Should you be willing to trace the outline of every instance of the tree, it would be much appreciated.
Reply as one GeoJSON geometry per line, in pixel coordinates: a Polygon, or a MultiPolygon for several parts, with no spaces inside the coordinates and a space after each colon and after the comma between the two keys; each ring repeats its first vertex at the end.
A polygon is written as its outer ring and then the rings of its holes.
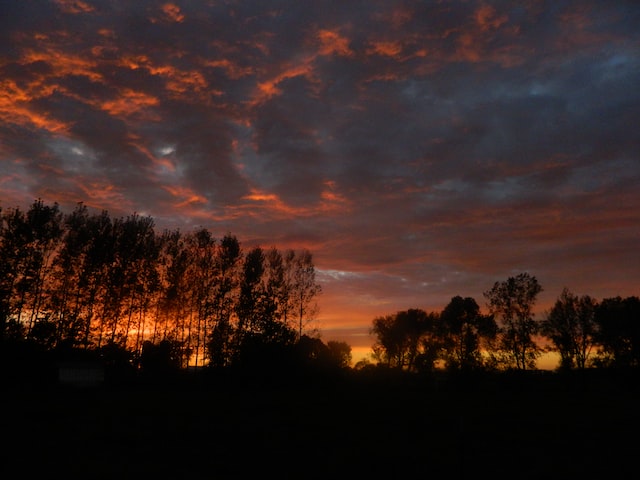
{"type": "Polygon", "coordinates": [[[18,285],[22,279],[26,255],[25,249],[27,230],[25,215],[19,208],[1,212],[0,223],[0,257],[3,261],[0,261],[0,339],[4,338],[10,323],[22,325],[16,314],[18,310],[16,299],[18,295],[18,285]]]}
{"type": "Polygon", "coordinates": [[[543,290],[535,277],[525,272],[501,282],[496,282],[492,288],[484,293],[491,313],[502,321],[499,331],[500,352],[506,365],[521,370],[535,367],[535,361],[542,351],[533,338],[539,332],[539,323],[535,320],[532,310],[538,294],[543,290]]]}
{"type": "MultiPolygon", "coordinates": [[[[97,353],[126,352],[126,364],[138,364],[144,345],[149,354],[150,345],[172,345],[183,367],[194,351],[196,359],[208,358],[213,365],[228,365],[242,346],[251,345],[255,359],[272,352],[285,355],[316,310],[315,297],[320,291],[310,252],[289,250],[284,255],[274,247],[266,252],[257,247],[244,256],[236,238],[227,234],[218,244],[205,228],[186,235],[174,230],[156,235],[153,219],[135,214],[112,220],[108,213],[91,214],[81,202],[70,215],[63,215],[56,204],[49,206],[38,200],[25,213],[20,208],[0,211],[0,337],[17,343],[28,338],[31,344],[48,349],[85,347],[97,353]]],[[[347,356],[342,349],[337,355],[347,356]]]]}
{"type": "Polygon", "coordinates": [[[497,328],[494,318],[490,316],[482,315],[475,299],[468,297],[454,296],[440,315],[440,326],[444,343],[443,355],[447,368],[459,370],[473,370],[484,366],[482,346],[486,346],[484,339],[490,340],[495,336],[497,328]]]}
{"type": "Polygon", "coordinates": [[[31,279],[27,284],[28,291],[23,293],[22,301],[28,313],[28,333],[38,320],[50,320],[50,312],[46,312],[47,297],[48,291],[46,282],[48,278],[55,252],[58,248],[63,234],[63,229],[62,225],[63,215],[59,210],[58,205],[48,206],[41,200],[36,200],[26,214],[28,238],[25,248],[28,255],[26,274],[31,279]],[[27,304],[24,300],[30,297],[30,301],[27,304]]]}
{"type": "Polygon", "coordinates": [[[158,270],[159,278],[159,294],[156,300],[156,312],[151,342],[156,344],[159,340],[176,339],[181,336],[178,332],[181,320],[185,315],[185,308],[188,302],[187,290],[188,276],[187,272],[190,267],[190,261],[186,237],[178,230],[164,231],[158,240],[160,249],[158,270]]]}
{"type": "Polygon", "coordinates": [[[79,273],[80,300],[84,326],[84,330],[82,343],[87,346],[92,343],[100,346],[103,337],[104,315],[109,297],[108,284],[109,269],[113,265],[115,254],[115,239],[113,223],[107,211],[103,211],[99,214],[93,215],[88,218],[86,223],[87,235],[87,244],[82,256],[78,259],[82,266],[79,273]]]}
{"type": "MultiPolygon", "coordinates": [[[[42,200],[36,200],[26,213],[17,208],[4,212],[0,219],[0,340],[3,336],[8,323],[25,324],[25,335],[29,336],[34,325],[40,320],[50,322],[51,316],[48,310],[48,296],[47,280],[63,233],[62,222],[63,216],[56,203],[52,206],[45,205],[42,200]]],[[[52,340],[55,345],[55,332],[52,340]]]]}
{"type": "Polygon", "coordinates": [[[107,269],[107,293],[105,314],[103,321],[108,330],[108,339],[109,343],[117,343],[126,347],[130,332],[133,327],[136,314],[144,316],[145,302],[148,293],[155,288],[156,276],[157,243],[155,239],[154,224],[152,217],[141,217],[135,214],[122,219],[117,219],[113,224],[113,249],[114,255],[111,263],[107,269]]]}
{"type": "Polygon", "coordinates": [[[546,318],[541,324],[541,333],[549,339],[560,355],[560,368],[565,369],[584,369],[587,365],[592,349],[595,347],[597,328],[595,320],[596,301],[587,295],[580,297],[576,296],[565,287],[546,318]]]}
{"type": "Polygon", "coordinates": [[[240,283],[240,294],[237,306],[238,328],[239,341],[242,342],[243,337],[248,333],[252,333],[259,329],[263,296],[261,281],[264,271],[264,252],[262,248],[258,247],[254,247],[247,254],[244,259],[242,275],[240,283]]]}
{"type": "Polygon", "coordinates": [[[221,240],[216,251],[215,266],[217,277],[210,313],[213,319],[213,328],[209,339],[208,350],[209,361],[211,366],[220,367],[228,365],[231,361],[233,356],[233,339],[234,331],[232,320],[237,298],[237,291],[239,283],[239,267],[242,256],[240,244],[235,236],[227,234],[221,240]]]}
{"type": "Polygon", "coordinates": [[[178,370],[182,367],[182,345],[178,342],[165,339],[156,344],[147,340],[143,342],[140,357],[140,365],[145,373],[160,374],[166,374],[170,372],[178,370]]]}
{"type": "Polygon", "coordinates": [[[240,294],[237,305],[238,324],[236,334],[236,351],[241,357],[243,362],[265,361],[264,355],[282,355],[288,346],[292,345],[295,340],[295,331],[281,321],[277,316],[275,299],[268,290],[268,274],[265,254],[263,249],[259,247],[253,247],[245,256],[242,276],[240,282],[240,294]]]}
{"type": "Polygon", "coordinates": [[[347,343],[338,341],[329,341],[325,344],[320,338],[311,337],[307,335],[303,335],[296,343],[295,347],[296,355],[296,361],[302,364],[300,366],[310,367],[320,371],[332,371],[349,367],[351,362],[351,348],[347,343]]]}
{"type": "Polygon", "coordinates": [[[430,329],[427,313],[420,309],[411,309],[382,317],[378,317],[373,320],[373,325],[370,333],[378,337],[373,346],[374,357],[379,361],[391,367],[410,370],[414,370],[416,358],[420,352],[420,342],[424,334],[430,329]]]}
{"type": "Polygon", "coordinates": [[[320,285],[316,283],[315,276],[315,269],[311,252],[305,249],[296,255],[290,268],[293,268],[292,279],[293,277],[292,292],[292,310],[297,313],[298,319],[298,337],[302,338],[303,328],[313,317],[317,311],[317,305],[314,300],[317,295],[321,293],[322,290],[320,285]]]}
{"type": "Polygon", "coordinates": [[[82,306],[86,291],[82,276],[86,253],[90,239],[88,226],[89,218],[87,207],[80,202],[71,214],[65,216],[64,223],[64,233],[61,246],[54,261],[50,282],[49,309],[55,313],[54,318],[57,325],[59,340],[71,348],[82,344],[84,329],[82,306]]]}
{"type": "Polygon", "coordinates": [[[599,363],[604,366],[624,368],[640,366],[640,298],[635,296],[623,298],[619,296],[617,297],[603,299],[596,309],[595,321],[598,326],[597,341],[600,348],[599,357],[599,363]]]}
{"type": "Polygon", "coordinates": [[[331,364],[332,364],[340,368],[346,368],[350,366],[352,359],[351,346],[345,342],[339,341],[328,341],[327,344],[328,351],[331,364]]]}
{"type": "Polygon", "coordinates": [[[201,228],[188,236],[187,241],[188,255],[189,259],[185,286],[188,292],[187,324],[186,329],[182,329],[183,334],[181,339],[190,349],[195,342],[195,361],[196,367],[206,354],[201,354],[201,347],[210,336],[210,331],[213,321],[212,316],[214,312],[212,306],[215,301],[215,292],[217,280],[216,263],[216,256],[217,252],[216,241],[207,229],[201,228]]]}

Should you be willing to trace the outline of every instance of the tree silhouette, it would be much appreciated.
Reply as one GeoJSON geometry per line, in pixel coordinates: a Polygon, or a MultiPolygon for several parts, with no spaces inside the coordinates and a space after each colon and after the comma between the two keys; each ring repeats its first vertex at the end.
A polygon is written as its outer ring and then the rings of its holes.
{"type": "Polygon", "coordinates": [[[236,309],[238,318],[238,348],[242,343],[245,336],[257,332],[260,327],[264,297],[261,287],[261,281],[264,270],[264,253],[261,247],[255,247],[248,252],[244,260],[243,269],[240,285],[240,295],[236,309]]]}
{"type": "Polygon", "coordinates": [[[233,341],[234,329],[232,324],[239,283],[239,270],[242,254],[240,244],[235,236],[227,234],[222,239],[217,247],[215,261],[215,271],[217,276],[213,294],[212,302],[209,306],[213,323],[211,332],[208,341],[208,356],[210,365],[217,367],[228,366],[233,356],[233,341]]]}
{"type": "Polygon", "coordinates": [[[55,253],[58,248],[63,232],[62,223],[63,215],[59,210],[58,205],[48,206],[44,204],[42,200],[36,200],[26,214],[26,231],[28,238],[25,247],[27,254],[26,264],[25,289],[22,293],[21,308],[24,308],[28,318],[28,324],[27,329],[28,333],[38,321],[49,321],[50,313],[46,307],[48,290],[46,283],[55,253]]]}
{"type": "Polygon", "coordinates": [[[539,330],[539,324],[534,318],[532,310],[538,294],[543,290],[536,278],[525,272],[501,282],[496,282],[492,288],[484,293],[491,313],[501,320],[502,324],[499,332],[500,340],[500,351],[504,362],[507,366],[522,370],[535,367],[535,360],[541,354],[541,349],[534,339],[539,330]]]}
{"type": "Polygon", "coordinates": [[[55,313],[55,321],[57,325],[59,340],[71,348],[81,345],[85,331],[83,317],[83,306],[82,301],[85,295],[86,282],[83,281],[85,258],[89,241],[89,232],[88,225],[89,217],[87,207],[80,203],[73,212],[65,217],[64,224],[64,234],[60,248],[53,264],[50,286],[49,304],[48,308],[55,313]]]}
{"type": "Polygon", "coordinates": [[[348,343],[341,341],[328,341],[327,344],[328,352],[331,364],[336,366],[340,368],[346,368],[350,366],[352,360],[351,347],[348,343]]]}
{"type": "Polygon", "coordinates": [[[569,289],[565,287],[546,318],[541,324],[541,333],[551,341],[560,356],[560,367],[564,369],[576,368],[581,369],[585,368],[596,343],[597,325],[595,321],[596,301],[587,295],[579,297],[571,293],[569,289]]]}
{"type": "Polygon", "coordinates": [[[215,301],[215,286],[217,281],[216,262],[216,241],[208,230],[202,228],[187,237],[187,247],[190,260],[186,273],[187,291],[189,292],[187,300],[186,328],[182,328],[183,335],[180,340],[190,350],[194,351],[197,366],[207,354],[200,351],[208,341],[213,321],[213,305],[215,301]]]}
{"type": "Polygon", "coordinates": [[[635,296],[623,298],[619,297],[606,298],[602,300],[596,309],[595,321],[598,326],[597,341],[600,348],[598,363],[602,365],[621,368],[640,367],[640,298],[635,296]]]}
{"type": "MultiPolygon", "coordinates": [[[[295,342],[308,347],[309,355],[324,365],[345,366],[351,362],[350,346],[342,342],[324,343],[303,331],[317,311],[316,297],[322,290],[316,282],[312,254],[308,251],[253,248],[244,253],[237,238],[228,233],[217,242],[205,227],[183,235],[179,230],[156,233],[153,218],[134,215],[112,219],[106,211],[92,215],[82,203],[65,216],[56,204],[49,206],[37,199],[26,212],[18,208],[0,211],[0,341],[27,342],[39,351],[55,351],[56,355],[80,348],[135,365],[162,343],[183,368],[190,364],[226,367],[250,359],[255,365],[271,356],[290,362],[295,342]]],[[[561,367],[582,369],[589,365],[634,368],[640,365],[640,329],[637,321],[640,302],[637,297],[604,299],[600,304],[588,296],[577,297],[565,289],[543,323],[533,319],[532,309],[541,287],[535,278],[525,273],[494,284],[485,294],[492,316],[482,315],[474,298],[455,296],[440,314],[411,309],[374,319],[371,333],[377,337],[372,350],[379,363],[409,371],[429,371],[442,366],[453,369],[493,368],[495,358],[516,369],[533,368],[541,349],[534,339],[539,332],[548,337],[561,356],[561,367]]]]}
{"type": "Polygon", "coordinates": [[[317,310],[317,306],[314,302],[315,297],[321,293],[321,286],[316,283],[314,266],[311,252],[303,248],[292,260],[291,266],[292,270],[292,310],[298,314],[298,336],[302,336],[304,326],[315,314],[317,310]]]}
{"type": "Polygon", "coordinates": [[[490,345],[490,341],[494,338],[497,332],[497,327],[492,316],[482,315],[476,301],[470,297],[455,296],[440,314],[440,326],[443,337],[443,357],[448,368],[459,370],[474,370],[480,368],[484,365],[483,350],[490,345]]]}
{"type": "Polygon", "coordinates": [[[181,354],[181,365],[186,366],[192,359],[198,366],[207,358],[215,366],[228,366],[245,346],[257,351],[259,345],[290,345],[297,338],[296,329],[308,321],[314,310],[314,296],[320,293],[310,252],[288,250],[284,255],[274,247],[266,252],[257,247],[244,254],[236,237],[227,234],[218,243],[205,228],[184,235],[178,230],[155,233],[153,218],[136,215],[112,219],[106,211],[90,215],[86,205],[80,204],[68,215],[61,214],[57,205],[48,206],[38,199],[26,213],[18,208],[0,211],[0,305],[0,340],[11,337],[17,341],[30,339],[46,349],[79,348],[92,349],[103,353],[128,351],[134,364],[141,359],[143,347],[168,342],[181,354]]]}
{"type": "Polygon", "coordinates": [[[17,299],[19,295],[18,287],[24,275],[24,265],[27,254],[25,250],[27,241],[27,231],[25,214],[18,208],[2,212],[2,222],[0,222],[0,232],[2,236],[2,242],[0,242],[0,279],[0,338],[4,338],[10,322],[21,325],[17,307],[17,299]]]}
{"type": "Polygon", "coordinates": [[[377,339],[373,347],[374,354],[377,360],[391,367],[410,370],[415,369],[415,362],[420,352],[421,339],[433,326],[428,315],[422,309],[409,309],[395,314],[374,318],[371,332],[377,339]]]}

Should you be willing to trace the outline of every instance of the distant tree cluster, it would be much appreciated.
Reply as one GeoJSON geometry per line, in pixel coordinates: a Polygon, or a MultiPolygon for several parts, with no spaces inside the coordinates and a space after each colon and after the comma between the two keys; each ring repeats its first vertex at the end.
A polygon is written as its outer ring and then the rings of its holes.
{"type": "Polygon", "coordinates": [[[431,371],[437,368],[456,371],[468,371],[510,369],[523,370],[535,368],[536,359],[545,351],[556,351],[560,357],[560,369],[568,370],[595,367],[640,368],[640,299],[636,296],[607,298],[599,302],[587,295],[578,297],[565,288],[550,311],[540,320],[534,318],[533,307],[542,288],[535,277],[525,272],[501,282],[496,282],[491,289],[485,292],[489,314],[483,314],[474,298],[455,296],[441,312],[426,312],[420,309],[412,309],[373,319],[371,332],[376,338],[373,348],[373,357],[383,365],[411,371],[431,371]]]}
{"type": "Polygon", "coordinates": [[[186,234],[178,230],[155,232],[153,219],[135,214],[122,218],[113,218],[105,211],[92,215],[82,203],[70,214],[61,213],[57,204],[47,205],[38,199],[26,212],[18,208],[0,211],[0,342],[28,341],[49,350],[80,349],[102,350],[115,348],[129,356],[130,362],[140,365],[158,363],[157,358],[177,367],[184,367],[191,363],[224,366],[244,362],[266,350],[292,346],[304,338],[312,356],[335,355],[338,365],[350,359],[350,349],[339,343],[325,345],[304,335],[317,308],[316,297],[321,291],[310,252],[256,247],[244,252],[237,238],[228,234],[217,240],[204,228],[186,234]]]}

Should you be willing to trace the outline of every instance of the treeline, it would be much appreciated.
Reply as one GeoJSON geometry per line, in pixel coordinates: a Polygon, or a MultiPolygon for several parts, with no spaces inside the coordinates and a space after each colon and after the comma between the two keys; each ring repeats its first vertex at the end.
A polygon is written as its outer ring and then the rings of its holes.
{"type": "Polygon", "coordinates": [[[48,351],[65,352],[83,350],[125,356],[124,362],[139,366],[159,359],[178,368],[194,365],[226,366],[260,357],[265,350],[280,351],[302,341],[310,355],[332,357],[340,364],[350,363],[350,347],[337,341],[327,345],[304,334],[317,309],[316,296],[321,292],[310,251],[255,247],[244,252],[236,236],[228,234],[217,240],[206,228],[186,233],[176,230],[155,231],[153,218],[136,214],[114,219],[105,211],[93,214],[81,203],[70,213],[62,213],[57,204],[47,205],[39,199],[26,211],[16,208],[0,211],[0,345],[30,344],[48,351]]]}
{"type": "Polygon", "coordinates": [[[490,314],[483,314],[475,298],[455,296],[441,312],[427,312],[421,309],[412,309],[373,319],[371,333],[377,338],[373,348],[374,356],[381,365],[417,372],[431,372],[437,369],[468,372],[473,371],[520,370],[534,369],[538,358],[545,352],[552,351],[559,354],[559,370],[583,370],[587,368],[636,368],[640,366],[640,298],[634,296],[605,298],[599,302],[588,295],[578,296],[565,287],[549,312],[540,319],[533,317],[533,306],[542,288],[535,277],[525,272],[497,283],[484,294],[490,314]]]}

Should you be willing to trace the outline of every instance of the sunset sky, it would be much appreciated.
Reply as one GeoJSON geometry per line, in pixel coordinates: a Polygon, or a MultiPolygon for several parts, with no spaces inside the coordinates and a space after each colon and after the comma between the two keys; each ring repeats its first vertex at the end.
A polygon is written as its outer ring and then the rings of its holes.
{"type": "Polygon", "coordinates": [[[0,208],[27,208],[37,197],[70,213],[78,201],[116,217],[137,213],[154,217],[157,229],[209,229],[215,237],[236,234],[243,247],[309,248],[323,290],[317,322],[324,340],[346,340],[358,356],[372,344],[368,332],[373,318],[411,308],[440,311],[454,295],[471,296],[484,308],[484,293],[496,282],[525,271],[536,277],[544,289],[536,307],[540,318],[566,286],[574,293],[603,297],[640,295],[640,4],[633,1],[530,1],[508,2],[456,1],[150,1],[10,0],[0,3],[0,208]]]}

